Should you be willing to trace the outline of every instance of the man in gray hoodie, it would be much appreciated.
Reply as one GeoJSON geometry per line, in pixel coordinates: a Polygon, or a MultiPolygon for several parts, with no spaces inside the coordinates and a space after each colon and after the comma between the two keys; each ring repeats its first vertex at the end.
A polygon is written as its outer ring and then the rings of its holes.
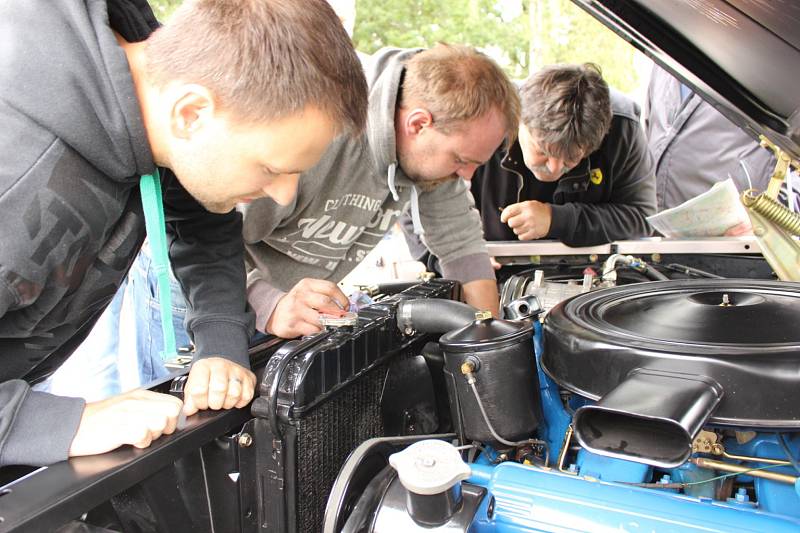
{"type": "Polygon", "coordinates": [[[444,275],[462,282],[466,301],[476,307],[497,312],[498,298],[495,277],[482,235],[480,218],[468,192],[467,182],[479,166],[487,161],[504,139],[513,138],[518,125],[520,105],[516,89],[496,63],[472,48],[440,44],[429,50],[384,49],[367,59],[364,66],[370,91],[367,133],[359,138],[337,138],[315,167],[302,175],[297,195],[292,203],[283,207],[266,198],[244,206],[244,232],[248,262],[248,298],[256,313],[256,329],[288,338],[320,331],[319,313],[334,312],[348,303],[336,284],[374,248],[398,217],[409,209],[415,226],[429,248],[440,257],[444,275]]]}
{"type": "Polygon", "coordinates": [[[5,216],[0,228],[0,464],[48,464],[71,456],[101,453],[127,443],[142,448],[161,435],[174,431],[181,407],[188,416],[199,409],[243,407],[251,400],[255,383],[247,352],[253,317],[246,309],[241,216],[232,208],[239,202],[267,195],[280,205],[292,202],[299,173],[313,166],[337,133],[360,133],[366,121],[366,83],[353,47],[328,4],[321,0],[275,0],[243,1],[187,0],[161,29],[145,0],[27,0],[0,3],[0,211],[5,216]],[[197,350],[185,391],[185,403],[167,395],[141,390],[93,403],[30,390],[30,384],[41,381],[58,367],[84,338],[118,288],[143,241],[146,232],[139,187],[140,178],[160,176],[171,264],[189,302],[188,327],[197,350]]]}

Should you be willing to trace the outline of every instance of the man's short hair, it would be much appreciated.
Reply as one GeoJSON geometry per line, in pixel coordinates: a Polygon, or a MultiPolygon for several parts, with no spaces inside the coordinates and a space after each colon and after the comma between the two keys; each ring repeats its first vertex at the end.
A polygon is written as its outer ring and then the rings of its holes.
{"type": "Polygon", "coordinates": [[[468,46],[439,43],[434,47],[416,54],[406,62],[406,70],[402,86],[400,106],[406,108],[414,106],[424,107],[432,114],[435,126],[444,132],[458,128],[461,123],[484,115],[495,107],[501,112],[505,119],[508,136],[512,141],[515,137],[520,115],[520,104],[517,90],[500,67],[487,56],[468,46]]]}
{"type": "Polygon", "coordinates": [[[173,81],[200,84],[213,92],[221,108],[247,123],[284,118],[301,111],[308,106],[315,106],[328,115],[344,131],[357,136],[365,128],[368,102],[366,79],[352,43],[331,6],[324,0],[187,0],[179,7],[166,24],[151,35],[146,45],[148,77],[157,87],[173,81]]]}
{"type": "Polygon", "coordinates": [[[520,90],[522,105],[522,122],[528,129],[536,142],[554,156],[569,160],[577,159],[596,150],[609,130],[612,116],[609,89],[597,65],[587,63],[582,65],[553,65],[542,68],[525,81],[520,90]]]}

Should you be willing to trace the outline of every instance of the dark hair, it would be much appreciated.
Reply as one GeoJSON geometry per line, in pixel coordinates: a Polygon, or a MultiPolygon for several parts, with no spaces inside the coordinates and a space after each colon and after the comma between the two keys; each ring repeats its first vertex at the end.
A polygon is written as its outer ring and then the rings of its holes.
{"type": "Polygon", "coordinates": [[[581,65],[553,65],[544,67],[524,82],[520,90],[522,105],[522,121],[537,142],[555,156],[570,160],[576,159],[597,149],[610,128],[612,116],[609,89],[597,65],[588,63],[581,65]]]}
{"type": "Polygon", "coordinates": [[[420,105],[430,111],[438,128],[445,130],[457,128],[459,123],[479,117],[496,108],[501,112],[505,119],[509,138],[515,138],[520,116],[520,104],[517,90],[500,67],[491,59],[473,48],[466,46],[440,43],[434,47],[416,54],[408,60],[401,92],[401,107],[420,105]]]}
{"type": "Polygon", "coordinates": [[[362,68],[351,41],[330,5],[325,0],[186,0],[166,23],[149,37],[146,46],[148,78],[158,87],[175,80],[203,85],[213,92],[221,107],[245,122],[280,119],[303,110],[307,106],[317,106],[344,130],[356,136],[365,128],[367,113],[367,87],[362,68]]]}

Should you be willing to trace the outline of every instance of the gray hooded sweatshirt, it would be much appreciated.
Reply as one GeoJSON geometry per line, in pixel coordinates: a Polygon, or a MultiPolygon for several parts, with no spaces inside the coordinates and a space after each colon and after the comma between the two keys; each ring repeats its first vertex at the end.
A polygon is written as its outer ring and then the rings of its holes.
{"type": "MultiPolygon", "coordinates": [[[[112,34],[112,27],[130,42],[143,40],[159,25],[145,0],[26,0],[0,3],[0,212],[4,216],[0,228],[0,464],[48,464],[66,458],[82,415],[84,401],[30,390],[29,385],[50,375],[84,339],[121,284],[144,239],[144,220],[138,188],[139,176],[155,169],[126,55],[112,34]]],[[[172,267],[190,301],[187,323],[197,347],[198,358],[217,354],[248,366],[247,347],[252,318],[245,306],[245,277],[240,215],[235,211],[221,216],[207,212],[182,188],[172,172],[162,168],[162,185],[172,267]]]]}
{"type": "Polygon", "coordinates": [[[394,118],[404,63],[420,50],[384,49],[362,60],[370,89],[368,126],[365,134],[355,139],[344,135],[333,142],[316,166],[301,175],[297,197],[291,205],[283,207],[266,198],[241,207],[244,214],[244,232],[248,261],[248,298],[257,315],[256,326],[263,330],[278,301],[291,287],[304,278],[328,279],[338,282],[358,264],[379,242],[401,214],[409,209],[429,249],[440,257],[444,275],[464,283],[480,279],[495,279],[482,235],[480,218],[465,182],[461,179],[444,183],[429,191],[420,191],[397,164],[394,118]]]}

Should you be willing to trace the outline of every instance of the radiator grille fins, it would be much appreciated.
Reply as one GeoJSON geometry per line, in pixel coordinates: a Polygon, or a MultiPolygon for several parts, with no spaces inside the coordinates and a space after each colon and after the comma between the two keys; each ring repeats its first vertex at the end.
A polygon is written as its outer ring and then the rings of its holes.
{"type": "Polygon", "coordinates": [[[383,435],[380,402],[384,380],[389,365],[381,364],[336,394],[328,401],[317,407],[296,422],[297,432],[297,531],[312,532],[322,531],[324,511],[328,495],[342,465],[351,452],[365,440],[383,435]]]}

